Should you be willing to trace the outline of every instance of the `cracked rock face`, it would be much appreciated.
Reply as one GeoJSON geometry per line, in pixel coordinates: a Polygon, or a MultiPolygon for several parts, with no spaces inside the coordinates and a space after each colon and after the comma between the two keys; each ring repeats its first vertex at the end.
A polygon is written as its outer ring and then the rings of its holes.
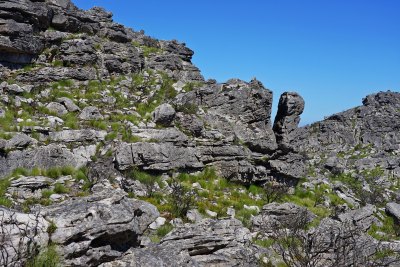
{"type": "Polygon", "coordinates": [[[205,219],[195,224],[186,224],[179,227],[170,233],[157,245],[142,249],[133,249],[127,252],[121,259],[114,262],[103,264],[104,267],[119,266],[202,266],[258,266],[258,261],[255,255],[258,249],[250,243],[250,231],[246,228],[236,219],[224,220],[219,220],[205,219]]]}
{"type": "Polygon", "coordinates": [[[110,261],[120,256],[130,248],[139,246],[141,237],[143,233],[147,228],[159,215],[157,209],[150,204],[143,201],[128,198],[124,192],[105,190],[87,197],[69,200],[62,203],[48,207],[44,211],[44,216],[46,220],[54,222],[58,229],[51,236],[51,241],[60,246],[61,252],[66,259],[66,263],[76,266],[96,266],[102,262],[110,261]]]}

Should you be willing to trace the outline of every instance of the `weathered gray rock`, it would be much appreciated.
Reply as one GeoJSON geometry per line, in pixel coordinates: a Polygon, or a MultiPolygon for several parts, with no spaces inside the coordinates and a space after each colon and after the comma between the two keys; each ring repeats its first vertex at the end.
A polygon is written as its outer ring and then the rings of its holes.
{"type": "Polygon", "coordinates": [[[294,92],[286,92],[281,95],[279,102],[278,111],[274,123],[273,129],[280,149],[288,149],[289,144],[291,140],[291,133],[297,128],[300,121],[300,116],[303,112],[305,103],[301,96],[294,92]]]}
{"type": "Polygon", "coordinates": [[[90,107],[85,107],[82,111],[79,116],[80,119],[85,120],[100,120],[104,119],[103,115],[102,115],[97,107],[89,106],[90,107]]]}
{"type": "Polygon", "coordinates": [[[322,172],[327,169],[334,173],[336,173],[346,170],[354,169],[359,172],[371,170],[379,166],[384,170],[385,175],[392,173],[396,175],[399,171],[397,158],[396,154],[400,147],[400,135],[398,134],[400,127],[400,117],[398,110],[400,107],[400,94],[396,92],[392,92],[388,91],[370,95],[363,100],[363,105],[331,116],[320,122],[298,129],[293,132],[294,137],[291,141],[291,146],[297,151],[302,151],[311,161],[315,161],[318,167],[322,172]],[[321,155],[327,155],[328,161],[321,159],[321,155]]]}
{"type": "Polygon", "coordinates": [[[24,92],[23,87],[22,89],[19,85],[15,84],[11,84],[11,85],[6,86],[5,90],[11,94],[20,94],[24,92]]]}
{"type": "Polygon", "coordinates": [[[193,148],[184,148],[175,146],[169,143],[146,143],[140,142],[131,144],[123,143],[117,148],[115,157],[117,166],[121,171],[136,166],[146,170],[164,171],[182,169],[196,169],[204,167],[203,163],[199,159],[198,152],[193,148]]]}
{"type": "Polygon", "coordinates": [[[0,206],[0,238],[1,242],[0,251],[0,266],[24,266],[28,257],[34,250],[36,246],[44,248],[49,240],[47,230],[49,223],[45,220],[41,214],[37,213],[26,214],[0,206]]]}
{"type": "Polygon", "coordinates": [[[11,139],[7,141],[5,148],[5,149],[10,150],[20,149],[24,149],[30,146],[33,146],[37,144],[37,140],[30,137],[24,134],[15,134],[11,139]]]}
{"type": "Polygon", "coordinates": [[[290,222],[297,219],[297,216],[305,216],[310,223],[316,216],[305,208],[292,203],[285,203],[281,204],[273,202],[264,206],[260,214],[252,218],[252,225],[253,229],[259,231],[267,232],[273,231],[274,227],[282,225],[290,224],[290,222]]]}
{"type": "Polygon", "coordinates": [[[206,219],[194,224],[185,224],[176,228],[163,239],[160,244],[141,249],[133,249],[126,254],[119,260],[103,265],[104,266],[189,266],[258,266],[259,259],[257,257],[259,249],[250,242],[251,238],[249,229],[243,227],[241,223],[237,219],[223,220],[216,220],[206,219]]]}
{"type": "Polygon", "coordinates": [[[70,99],[66,97],[62,97],[57,99],[57,102],[65,106],[68,111],[71,112],[75,112],[80,111],[80,108],[70,99]]]}
{"type": "Polygon", "coordinates": [[[95,142],[104,140],[107,133],[106,131],[99,131],[87,129],[83,130],[66,130],[54,132],[50,132],[49,134],[49,138],[53,141],[58,142],[67,142],[65,143],[74,142],[95,142]]]}
{"type": "Polygon", "coordinates": [[[157,209],[150,204],[143,201],[128,198],[126,194],[122,191],[116,190],[105,190],[94,194],[91,196],[69,200],[46,208],[44,212],[46,219],[54,222],[58,229],[51,236],[52,242],[59,246],[61,252],[65,259],[65,264],[79,266],[97,266],[104,262],[110,261],[121,256],[124,252],[133,247],[139,247],[141,236],[147,228],[159,215],[157,209]]]}
{"type": "Polygon", "coordinates": [[[400,204],[392,202],[391,202],[386,205],[386,213],[394,217],[398,224],[400,221],[400,204]]]}
{"type": "Polygon", "coordinates": [[[342,222],[349,222],[362,229],[366,232],[373,224],[380,225],[380,221],[375,217],[376,207],[372,205],[367,205],[365,207],[347,212],[339,215],[339,220],[342,222]]]}
{"type": "Polygon", "coordinates": [[[64,115],[68,113],[68,111],[65,106],[59,103],[53,102],[52,102],[48,104],[47,103],[46,107],[50,112],[54,113],[58,116],[60,116],[64,115]]]}
{"type": "Polygon", "coordinates": [[[158,129],[146,129],[136,128],[131,130],[133,136],[134,135],[144,140],[142,141],[147,141],[151,142],[153,141],[160,142],[165,143],[163,142],[173,143],[176,145],[180,146],[184,146],[188,144],[189,140],[188,136],[183,133],[176,128],[168,127],[170,128],[158,129]]]}
{"type": "Polygon", "coordinates": [[[12,180],[10,186],[7,190],[7,193],[14,198],[19,199],[23,199],[36,198],[40,199],[42,195],[40,190],[49,188],[54,182],[51,178],[40,176],[30,176],[26,177],[21,175],[18,179],[12,180]]]}
{"type": "Polygon", "coordinates": [[[43,146],[36,148],[12,151],[7,154],[7,156],[0,155],[0,178],[10,173],[15,169],[20,167],[23,168],[32,169],[36,167],[44,169],[48,169],[52,167],[73,166],[80,167],[86,164],[95,151],[95,145],[94,150],[88,151],[83,146],[81,149],[77,149],[72,152],[63,146],[52,144],[47,146],[43,146]],[[90,152],[90,154],[86,153],[90,152]]]}
{"type": "Polygon", "coordinates": [[[153,119],[155,122],[164,126],[170,126],[175,116],[175,109],[169,104],[162,104],[155,109],[153,113],[153,119]]]}
{"type": "MultiPolygon", "coordinates": [[[[270,126],[270,119],[272,103],[272,92],[268,90],[257,80],[252,80],[249,84],[239,80],[230,80],[224,84],[209,84],[185,94],[181,94],[175,99],[174,104],[177,110],[184,110],[188,107],[194,105],[198,107],[203,107],[208,111],[200,117],[208,127],[219,131],[226,139],[235,140],[240,143],[246,144],[252,151],[264,153],[269,153],[273,151],[277,148],[275,137],[270,126]]],[[[183,123],[182,126],[191,125],[187,123],[183,123]]]]}

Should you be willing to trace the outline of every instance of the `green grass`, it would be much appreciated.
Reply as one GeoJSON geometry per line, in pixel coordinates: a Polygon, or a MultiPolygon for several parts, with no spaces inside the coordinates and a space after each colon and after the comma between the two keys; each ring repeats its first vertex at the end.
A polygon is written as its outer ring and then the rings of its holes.
{"type": "Polygon", "coordinates": [[[52,63],[53,67],[63,67],[64,65],[63,61],[61,60],[54,60],[52,63]]]}
{"type": "Polygon", "coordinates": [[[12,201],[5,197],[5,194],[7,190],[11,183],[10,180],[10,178],[6,177],[8,178],[1,179],[0,182],[0,205],[7,207],[11,207],[12,203],[12,201]]]}
{"type": "Polygon", "coordinates": [[[15,128],[13,126],[14,124],[15,116],[13,112],[9,110],[5,110],[5,116],[1,118],[0,119],[0,129],[2,129],[4,131],[11,131],[15,128]]]}
{"type": "Polygon", "coordinates": [[[89,120],[89,125],[94,128],[102,130],[107,130],[108,126],[106,122],[105,121],[95,120],[91,120],[90,122],[89,120]]]}
{"type": "Polygon", "coordinates": [[[159,243],[163,237],[167,235],[167,234],[173,230],[173,225],[169,224],[171,223],[166,223],[157,229],[154,234],[150,235],[150,240],[154,243],[159,243]]]}
{"type": "Polygon", "coordinates": [[[184,92],[188,92],[192,91],[197,88],[201,88],[199,87],[203,86],[203,83],[199,82],[188,82],[188,84],[187,82],[183,88],[184,92]]]}
{"type": "MultiPolygon", "coordinates": [[[[249,226],[251,217],[252,215],[256,215],[256,211],[244,209],[244,205],[251,206],[256,206],[261,209],[264,204],[266,204],[262,198],[263,190],[255,185],[250,188],[230,182],[227,180],[218,176],[214,168],[206,168],[201,173],[194,175],[183,173],[179,174],[176,179],[184,186],[189,189],[192,188],[192,184],[196,182],[200,184],[203,190],[196,189],[194,199],[193,208],[197,208],[206,217],[206,210],[210,210],[217,213],[219,217],[228,217],[227,212],[228,208],[233,207],[236,212],[236,218],[242,221],[244,225],[249,226]],[[251,197],[255,194],[260,194],[257,199],[251,197]]],[[[148,201],[158,207],[159,211],[169,216],[175,217],[173,209],[174,208],[170,201],[164,201],[168,198],[157,192],[151,197],[146,197],[141,199],[148,201]]]]}
{"type": "Polygon", "coordinates": [[[267,248],[271,247],[274,244],[275,240],[268,238],[266,239],[257,239],[253,240],[253,243],[259,246],[267,248]]]}
{"type": "Polygon", "coordinates": [[[75,130],[80,128],[79,125],[80,122],[79,121],[75,113],[69,113],[65,115],[61,118],[63,119],[65,124],[64,125],[69,128],[75,130]]]}
{"type": "Polygon", "coordinates": [[[28,267],[56,267],[61,266],[61,261],[60,256],[59,256],[55,245],[50,245],[39,253],[39,254],[32,259],[28,261],[29,262],[25,265],[28,267]]]}
{"type": "Polygon", "coordinates": [[[198,106],[196,104],[186,103],[184,105],[180,105],[175,107],[176,111],[181,112],[187,114],[196,114],[198,111],[198,106]]]}
{"type": "Polygon", "coordinates": [[[149,115],[154,109],[167,100],[176,97],[177,93],[173,86],[172,86],[175,82],[175,81],[169,78],[166,74],[162,74],[162,81],[161,88],[149,99],[148,103],[138,103],[136,107],[136,111],[143,117],[149,116],[149,115]]]}
{"type": "Polygon", "coordinates": [[[69,193],[70,190],[69,189],[65,187],[65,185],[58,183],[56,183],[54,187],[54,192],[58,194],[64,194],[69,193]]]}
{"type": "Polygon", "coordinates": [[[162,51],[162,49],[155,47],[144,46],[140,46],[140,47],[142,50],[144,57],[148,57],[152,54],[160,54],[162,51]]]}
{"type": "Polygon", "coordinates": [[[368,234],[378,240],[385,241],[396,240],[400,240],[400,225],[396,222],[394,218],[385,214],[380,214],[383,216],[382,225],[383,226],[378,226],[375,224],[372,225],[368,232],[368,234]],[[379,234],[379,232],[384,234],[383,235],[379,234]]]}

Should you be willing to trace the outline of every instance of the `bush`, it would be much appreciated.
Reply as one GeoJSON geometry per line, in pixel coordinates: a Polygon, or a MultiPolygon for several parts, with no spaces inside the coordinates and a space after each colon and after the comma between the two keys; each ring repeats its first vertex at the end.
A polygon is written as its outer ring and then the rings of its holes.
{"type": "Polygon", "coordinates": [[[287,195],[289,188],[286,184],[274,182],[267,182],[263,187],[264,191],[263,198],[264,199],[266,203],[278,202],[280,201],[287,195]]]}
{"type": "Polygon", "coordinates": [[[65,194],[69,192],[69,189],[64,186],[63,184],[57,183],[56,182],[54,189],[54,193],[61,194],[65,194]]]}
{"type": "Polygon", "coordinates": [[[156,232],[158,237],[162,238],[167,235],[167,234],[173,230],[173,225],[169,224],[171,223],[167,223],[162,226],[158,228],[156,232]]]}
{"type": "Polygon", "coordinates": [[[170,194],[170,198],[172,209],[172,213],[175,217],[179,217],[183,218],[194,204],[195,203],[194,199],[195,193],[190,189],[186,187],[179,181],[175,178],[176,179],[173,178],[170,186],[172,190],[172,193],[170,194]]]}

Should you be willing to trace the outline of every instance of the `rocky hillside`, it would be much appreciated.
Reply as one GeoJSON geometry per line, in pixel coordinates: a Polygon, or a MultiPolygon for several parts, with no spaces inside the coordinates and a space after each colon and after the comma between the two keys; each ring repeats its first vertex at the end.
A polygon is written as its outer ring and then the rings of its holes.
{"type": "Polygon", "coordinates": [[[194,52],[178,41],[158,40],[114,22],[111,13],[97,7],[83,12],[68,0],[0,0],[0,178],[0,265],[11,266],[400,266],[400,193],[399,127],[400,93],[383,92],[365,97],[362,106],[335,115],[306,127],[297,128],[306,102],[295,92],[284,93],[279,100],[277,118],[271,119],[272,92],[256,79],[248,82],[232,79],[224,83],[203,79],[199,69],[190,62],[194,52]]]}

